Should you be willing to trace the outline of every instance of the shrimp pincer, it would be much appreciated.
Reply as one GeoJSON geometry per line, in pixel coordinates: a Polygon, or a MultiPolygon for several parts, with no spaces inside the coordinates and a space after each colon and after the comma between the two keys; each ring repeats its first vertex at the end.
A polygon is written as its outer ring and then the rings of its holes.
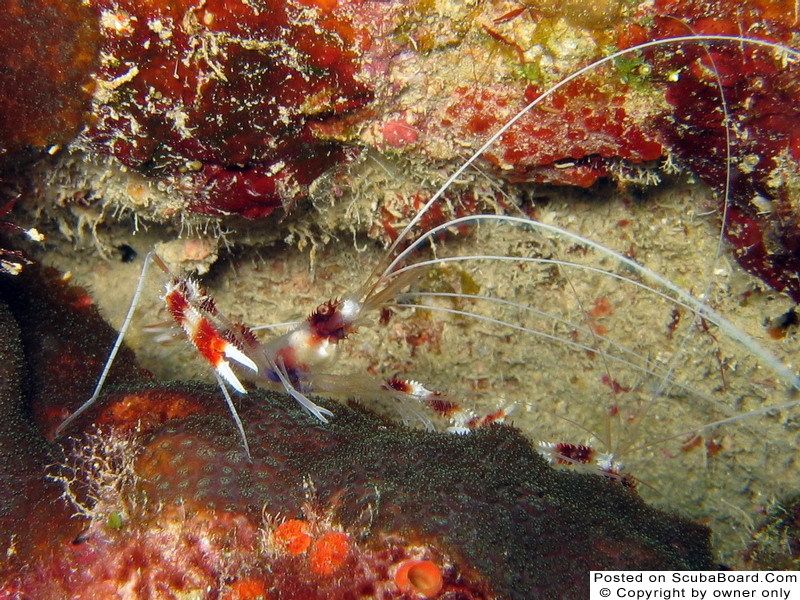
{"type": "Polygon", "coordinates": [[[250,457],[249,447],[241,420],[226,387],[226,383],[240,393],[247,393],[246,389],[232,369],[232,362],[256,374],[266,370],[265,366],[260,367],[257,361],[264,354],[259,352],[260,345],[253,333],[243,325],[233,322],[218,310],[213,299],[193,280],[173,275],[168,267],[156,253],[151,251],[145,258],[137,287],[127,314],[91,397],[61,423],[54,433],[58,436],[97,400],[138,305],[147,272],[151,263],[155,263],[168,277],[163,298],[170,315],[199,353],[213,368],[216,379],[240,434],[246,453],[250,457]]]}
{"type": "Polygon", "coordinates": [[[309,400],[304,392],[309,390],[307,372],[333,358],[334,344],[355,328],[356,309],[346,302],[342,311],[332,303],[327,304],[292,331],[265,346],[256,337],[251,329],[230,319],[218,309],[215,300],[193,279],[174,275],[165,262],[152,250],[145,258],[137,287],[127,314],[105,366],[91,397],[61,423],[54,434],[59,435],[97,400],[138,305],[147,273],[151,264],[155,263],[168,277],[163,298],[167,310],[172,319],[201,356],[213,369],[214,375],[239,432],[247,456],[252,457],[242,422],[235,407],[227,386],[242,394],[247,394],[247,388],[242,380],[258,385],[272,386],[277,383],[310,413],[324,423],[333,413],[309,400]]]}

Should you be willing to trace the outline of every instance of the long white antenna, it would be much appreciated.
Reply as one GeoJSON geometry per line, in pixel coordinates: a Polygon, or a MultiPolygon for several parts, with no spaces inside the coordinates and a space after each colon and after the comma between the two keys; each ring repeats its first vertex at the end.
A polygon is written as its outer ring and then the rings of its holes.
{"type": "Polygon", "coordinates": [[[654,47],[686,43],[704,43],[714,41],[734,42],[738,44],[746,43],[784,52],[800,60],[800,52],[777,43],[765,40],[746,38],[730,35],[688,35],[660,39],[647,42],[618,51],[595,61],[569,75],[551,87],[523,108],[492,135],[457,169],[450,176],[410,221],[390,246],[386,256],[391,255],[408,235],[411,230],[434,203],[438,201],[452,184],[508,130],[525,115],[568,83],[605,64],[631,53],[654,47]]]}
{"type": "Polygon", "coordinates": [[[153,250],[146,255],[140,276],[129,308],[122,326],[119,331],[118,335],[93,392],[92,396],[87,400],[74,412],[61,423],[55,431],[56,438],[72,423],[82,414],[93,405],[101,393],[103,386],[131,322],[139,301],[144,285],[146,274],[155,254],[153,250]]]}

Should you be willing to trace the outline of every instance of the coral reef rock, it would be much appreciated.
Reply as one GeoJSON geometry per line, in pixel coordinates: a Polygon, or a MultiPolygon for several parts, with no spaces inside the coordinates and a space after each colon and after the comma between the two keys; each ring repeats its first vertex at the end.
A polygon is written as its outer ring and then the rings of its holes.
{"type": "Polygon", "coordinates": [[[122,592],[137,598],[521,598],[572,598],[587,595],[589,569],[713,569],[707,528],[648,507],[632,490],[601,476],[553,470],[515,428],[496,426],[467,435],[421,432],[380,418],[354,404],[324,403],[335,413],[328,425],[317,422],[286,395],[257,390],[236,399],[253,454],[249,462],[217,388],[196,383],[162,383],[139,370],[126,350],[110,375],[106,394],[68,429],[68,439],[45,441],[58,423],[88,396],[114,336],[84,292],[69,286],[57,274],[30,267],[18,276],[0,278],[3,432],[0,505],[3,528],[0,597],[63,598],[111,597],[122,592]]]}
{"type": "Polygon", "coordinates": [[[336,215],[314,216],[322,229],[343,230],[359,225],[368,236],[390,239],[442,181],[443,165],[449,173],[528,103],[549,94],[483,153],[478,165],[483,175],[466,174],[449,192],[439,220],[524,197],[515,184],[546,183],[588,187],[604,177],[637,186],[654,184],[681,168],[715,187],[725,208],[725,230],[741,266],[800,301],[798,214],[798,156],[800,152],[796,59],[790,52],[758,43],[766,41],[790,48],[797,36],[796,7],[790,3],[753,0],[606,2],[588,10],[582,3],[524,2],[460,3],[351,0],[261,1],[257,2],[92,0],[57,17],[47,0],[26,0],[3,11],[4,25],[17,34],[0,81],[4,105],[0,106],[0,154],[68,147],[62,158],[32,178],[45,214],[58,204],[82,215],[94,207],[101,220],[107,204],[133,211],[139,219],[176,223],[191,215],[261,218],[311,196],[317,206],[345,206],[336,215]],[[614,52],[663,39],[698,35],[741,36],[738,40],[677,41],[641,47],[607,60],[614,52]],[[596,61],[602,61],[559,88],[552,87],[596,61]],[[45,69],[51,55],[68,57],[64,65],[45,69]],[[81,117],[91,91],[90,115],[81,117]]]}

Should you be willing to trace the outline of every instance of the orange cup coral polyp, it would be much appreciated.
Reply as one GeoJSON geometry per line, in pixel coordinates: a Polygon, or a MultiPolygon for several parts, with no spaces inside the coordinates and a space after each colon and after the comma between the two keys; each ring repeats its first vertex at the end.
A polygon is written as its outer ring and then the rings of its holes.
{"type": "Polygon", "coordinates": [[[312,542],[312,538],[308,531],[308,524],[302,520],[292,519],[280,524],[276,529],[274,533],[275,540],[284,546],[287,551],[293,555],[303,554],[308,550],[312,542]]]}
{"type": "Polygon", "coordinates": [[[402,592],[414,592],[426,598],[432,598],[436,596],[442,588],[443,584],[443,577],[440,569],[434,562],[427,560],[414,559],[404,562],[399,568],[395,574],[394,578],[395,582],[402,592]]]}
{"type": "Polygon", "coordinates": [[[349,536],[342,532],[334,531],[330,531],[321,536],[319,539],[315,540],[311,548],[309,556],[310,568],[314,573],[325,576],[329,576],[333,574],[341,568],[347,558],[350,549],[349,536]]]}

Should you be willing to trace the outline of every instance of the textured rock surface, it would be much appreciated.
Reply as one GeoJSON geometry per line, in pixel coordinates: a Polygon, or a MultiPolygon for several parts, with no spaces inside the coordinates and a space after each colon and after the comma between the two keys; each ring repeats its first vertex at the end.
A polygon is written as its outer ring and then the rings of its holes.
{"type": "MultiPolygon", "coordinates": [[[[315,135],[314,128],[323,124],[330,127],[370,101],[370,89],[355,78],[362,48],[369,45],[367,31],[353,27],[349,14],[332,2],[284,2],[280,0],[253,3],[207,2],[108,2],[101,0],[92,3],[100,14],[103,36],[93,120],[79,141],[93,153],[109,154],[122,163],[167,184],[174,193],[185,196],[187,211],[216,215],[237,214],[252,218],[263,217],[278,207],[288,208],[307,195],[307,186],[332,166],[343,161],[346,155],[340,143],[315,135]]],[[[362,2],[352,2],[354,11],[362,2]]]]}
{"type": "Polygon", "coordinates": [[[96,63],[99,33],[96,12],[78,0],[3,0],[0,4],[0,29],[3,33],[5,47],[0,60],[0,169],[12,168],[52,147],[68,143],[83,127],[88,110],[92,86],[90,75],[96,63]]]}

